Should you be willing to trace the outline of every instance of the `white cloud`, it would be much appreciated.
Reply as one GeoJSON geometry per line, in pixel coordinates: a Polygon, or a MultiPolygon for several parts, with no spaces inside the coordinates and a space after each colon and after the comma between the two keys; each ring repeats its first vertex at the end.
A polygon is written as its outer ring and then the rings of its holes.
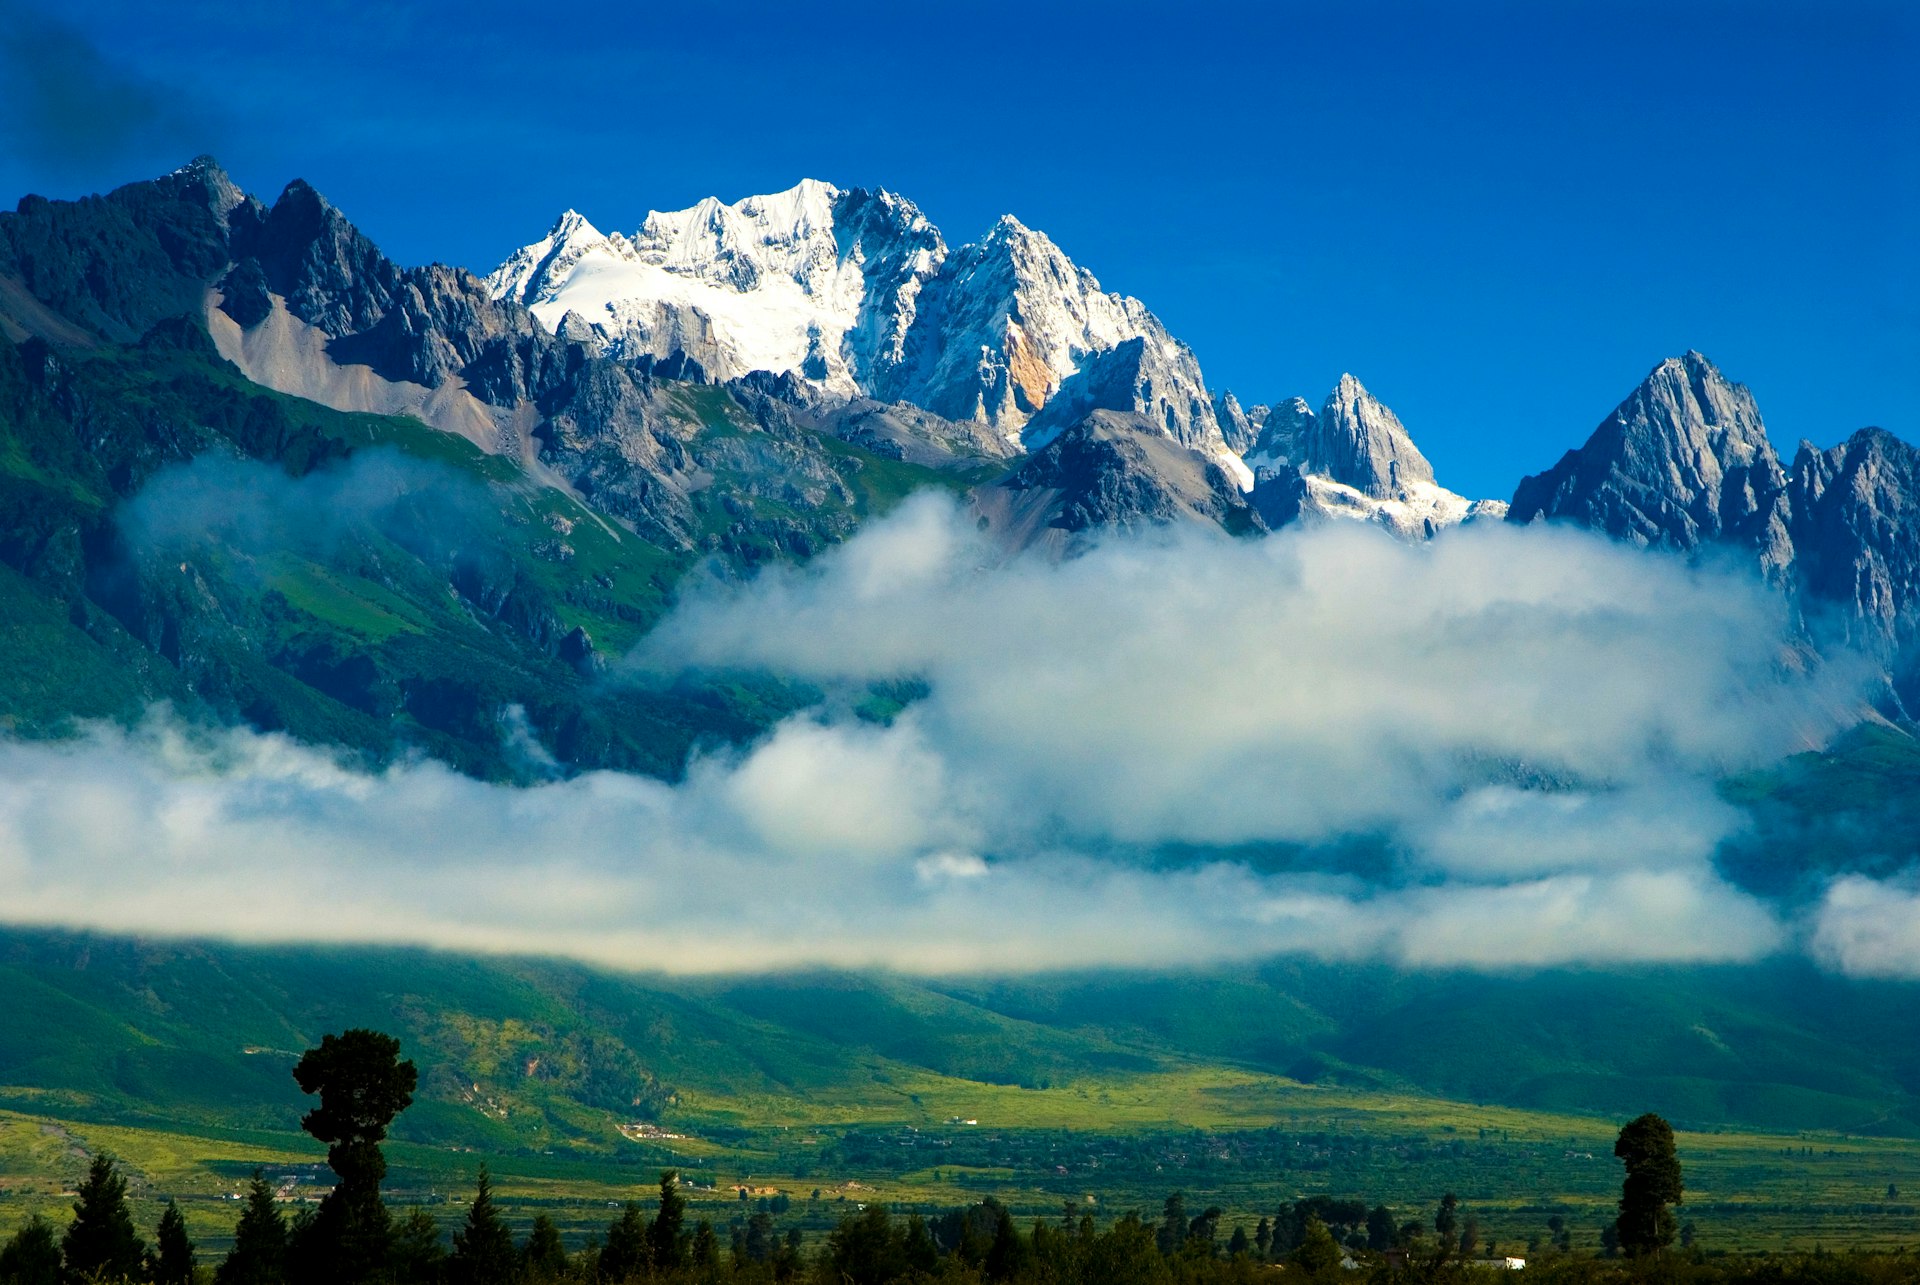
{"type": "Polygon", "coordinates": [[[1920,882],[1911,871],[1905,880],[1883,881],[1852,875],[1834,881],[1813,914],[1812,952],[1826,964],[1850,975],[1920,980],[1920,882]]]}
{"type": "Polygon", "coordinates": [[[811,567],[694,593],[635,659],[653,669],[764,665],[829,685],[913,676],[929,694],[885,728],[820,710],[785,722],[756,745],[695,760],[679,785],[605,772],[518,788],[475,782],[428,761],[366,775],[280,737],[240,731],[188,735],[163,716],[133,734],[100,728],[68,744],[0,743],[0,914],[13,921],[262,940],[409,941],[460,949],[560,953],[618,966],[720,971],[825,964],[939,971],[1180,964],[1291,953],[1489,968],[1588,962],[1750,960],[1788,940],[1777,911],[1720,880],[1710,857],[1739,819],[1712,791],[1720,774],[1797,748],[1832,728],[1853,700],[1844,672],[1797,673],[1783,663],[1785,619],[1759,585],[1560,530],[1467,529],[1421,547],[1343,525],[1241,543],[1190,532],[1106,541],[1070,562],[997,558],[947,502],[923,497],[811,567]],[[1385,843],[1385,864],[1331,869],[1326,846],[1360,835],[1385,843]]]}

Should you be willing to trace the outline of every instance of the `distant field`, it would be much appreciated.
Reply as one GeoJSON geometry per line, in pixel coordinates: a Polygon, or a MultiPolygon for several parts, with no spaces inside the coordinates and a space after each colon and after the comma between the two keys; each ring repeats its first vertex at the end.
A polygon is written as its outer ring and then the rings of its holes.
{"type": "MultiPolygon", "coordinates": [[[[1520,1250],[1558,1213],[1574,1227],[1575,1248],[1593,1249],[1617,1195],[1619,1170],[1610,1153],[1614,1122],[1586,1116],[1475,1106],[1437,1098],[1311,1086],[1268,1075],[1210,1069],[1089,1079],[1040,1089],[928,1076],[807,1097],[687,1095],[639,1140],[615,1136],[603,1153],[568,1147],[490,1151],[402,1142],[390,1145],[394,1201],[425,1204],[452,1225],[481,1159],[490,1165],[509,1217],[522,1227],[540,1210],[554,1216],[575,1244],[606,1224],[618,1202],[645,1196],[664,1166],[684,1171],[697,1215],[723,1225],[759,1206],[736,1197],[736,1185],[781,1191],[791,1204],[776,1220],[816,1237],[861,1201],[927,1209],[997,1196],[1025,1216],[1057,1217],[1065,1204],[1108,1218],[1135,1208],[1153,1214],[1168,1191],[1183,1190],[1190,1209],[1216,1203],[1248,1227],[1283,1201],[1318,1192],[1388,1202],[1402,1218],[1427,1217],[1442,1191],[1456,1191],[1496,1242],[1520,1250]]],[[[1731,1131],[1681,1133],[1690,1199],[1680,1212],[1706,1246],[1729,1249],[1920,1246],[1920,1141],[1731,1131]]],[[[238,1212],[230,1197],[256,1165],[307,1192],[328,1181],[321,1149],[299,1133],[124,1125],[0,1110],[0,1233],[37,1211],[65,1218],[64,1188],[80,1174],[86,1152],[103,1147],[122,1157],[131,1175],[138,1218],[151,1226],[165,1197],[178,1198],[202,1247],[218,1249],[238,1212]]]]}

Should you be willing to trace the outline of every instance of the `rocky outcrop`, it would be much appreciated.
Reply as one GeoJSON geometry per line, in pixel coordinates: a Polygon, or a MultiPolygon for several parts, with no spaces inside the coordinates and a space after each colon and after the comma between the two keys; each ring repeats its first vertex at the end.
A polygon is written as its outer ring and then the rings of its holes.
{"type": "Polygon", "coordinates": [[[1250,452],[1270,411],[1269,407],[1260,405],[1245,409],[1231,390],[1224,390],[1213,398],[1214,415],[1227,448],[1236,454],[1244,456],[1250,452]]]}
{"type": "Polygon", "coordinates": [[[1267,410],[1253,444],[1244,454],[1244,461],[1258,479],[1264,473],[1276,473],[1299,469],[1305,462],[1304,448],[1317,416],[1304,398],[1293,397],[1267,410]]]}
{"type": "Polygon", "coordinates": [[[1638,545],[1689,552],[1729,548],[1750,559],[1771,583],[1792,594],[1814,640],[1859,648],[1887,667],[1890,712],[1910,717],[1920,695],[1920,670],[1914,659],[1920,636],[1920,450],[1880,429],[1864,429],[1827,451],[1802,441],[1790,471],[1782,467],[1749,391],[1728,381],[1703,355],[1693,352],[1661,362],[1578,450],[1569,451],[1552,470],[1522,480],[1509,513],[1511,521],[1569,521],[1638,545]]]}
{"type": "Polygon", "coordinates": [[[1097,409],[1081,422],[1062,431],[999,483],[977,489],[974,500],[987,529],[1009,547],[1050,546],[1070,552],[1076,538],[1107,527],[1124,530],[1189,523],[1217,527],[1235,535],[1262,532],[1266,527],[1233,478],[1220,464],[1171,440],[1158,423],[1135,414],[1097,409]]]}
{"type": "MultiPolygon", "coordinates": [[[[1081,369],[1067,379],[1027,425],[1021,439],[1029,451],[1042,448],[1064,430],[1083,421],[1096,410],[1137,415],[1182,445],[1216,458],[1230,455],[1205,392],[1188,374],[1189,367],[1196,371],[1190,350],[1175,340],[1156,343],[1136,336],[1086,359],[1081,369]]],[[[1237,476],[1241,466],[1236,455],[1221,465],[1237,476]]]]}
{"type": "Polygon", "coordinates": [[[1728,381],[1701,353],[1661,361],[1634,392],[1604,420],[1581,448],[1568,452],[1550,471],[1524,479],[1516,490],[1507,518],[1516,523],[1555,519],[1571,521],[1638,545],[1687,551],[1709,543],[1732,543],[1754,551],[1771,576],[1784,576],[1793,556],[1784,501],[1786,477],[1749,391],[1728,381]]]}
{"type": "Polygon", "coordinates": [[[162,319],[198,313],[208,281],[223,271],[229,262],[230,218],[248,202],[212,158],[202,157],[162,178],[126,185],[106,195],[56,202],[29,195],[11,213],[0,213],[0,312],[20,338],[32,333],[59,344],[94,337],[122,343],[137,340],[162,319]]]}

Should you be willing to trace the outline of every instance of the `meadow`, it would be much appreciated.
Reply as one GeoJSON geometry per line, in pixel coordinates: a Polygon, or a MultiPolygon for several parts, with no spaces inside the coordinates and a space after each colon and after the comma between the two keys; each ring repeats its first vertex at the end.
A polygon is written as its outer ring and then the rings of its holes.
{"type": "MultiPolygon", "coordinates": [[[[1617,1123],[1601,1117],[1479,1106],[1430,1097],[1312,1086],[1265,1074],[1206,1069],[1082,1080],[1040,1089],[929,1077],[806,1097],[684,1098],[661,1121],[628,1126],[604,1153],[561,1147],[493,1152],[462,1144],[390,1143],[389,1199],[398,1207],[424,1206],[449,1229],[460,1221],[480,1162],[491,1166],[497,1200],[518,1232],[544,1211],[576,1248],[605,1226],[626,1199],[646,1199],[663,1167],[680,1169],[693,1216],[723,1227],[761,1209],[815,1243],[848,1212],[869,1204],[929,1212],[994,1196],[1022,1218],[1057,1219],[1067,1207],[1105,1221],[1135,1210],[1152,1221],[1167,1193],[1183,1191],[1189,1208],[1221,1207],[1223,1235],[1307,1194],[1387,1203],[1400,1219],[1429,1218],[1441,1193],[1454,1191],[1502,1252],[1538,1254],[1555,1215],[1571,1228],[1574,1251],[1595,1251],[1618,1194],[1619,1167],[1609,1151],[1617,1123]]],[[[1920,1141],[1834,1133],[1680,1132],[1689,1196],[1679,1215],[1704,1250],[1895,1249],[1919,1245],[1920,1183],[1920,1141]]],[[[203,1251],[223,1248],[239,1210],[236,1195],[257,1166],[295,1202],[314,1199],[332,1183],[319,1146],[297,1132],[124,1124],[16,1109],[0,1111],[0,1234],[39,1211],[61,1221],[88,1154],[103,1148],[123,1159],[139,1221],[151,1227],[165,1198],[178,1200],[203,1251]]]]}

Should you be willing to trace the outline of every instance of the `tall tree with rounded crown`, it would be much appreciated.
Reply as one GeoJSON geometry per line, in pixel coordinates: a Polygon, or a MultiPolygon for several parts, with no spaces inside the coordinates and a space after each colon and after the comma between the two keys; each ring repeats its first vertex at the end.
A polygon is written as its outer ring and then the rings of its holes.
{"type": "Polygon", "coordinates": [[[1682,1202],[1684,1189],[1674,1132],[1670,1124],[1657,1114],[1647,1113],[1625,1125],[1620,1131],[1613,1152],[1626,1166],[1616,1231],[1620,1248],[1628,1257],[1640,1257],[1664,1249],[1674,1241],[1677,1229],[1671,1207],[1682,1202]]]}
{"type": "Polygon", "coordinates": [[[376,1031],[360,1028],[326,1036],[297,1062],[292,1073],[303,1092],[319,1096],[319,1105],[302,1118],[302,1128],[328,1146],[328,1163],[340,1180],[302,1233],[290,1263],[298,1266],[300,1279],[326,1283],[369,1280],[387,1270],[392,1238],[391,1222],[379,1191],[387,1167],[380,1147],[394,1118],[411,1103],[418,1077],[414,1062],[401,1060],[399,1040],[376,1031]]]}

